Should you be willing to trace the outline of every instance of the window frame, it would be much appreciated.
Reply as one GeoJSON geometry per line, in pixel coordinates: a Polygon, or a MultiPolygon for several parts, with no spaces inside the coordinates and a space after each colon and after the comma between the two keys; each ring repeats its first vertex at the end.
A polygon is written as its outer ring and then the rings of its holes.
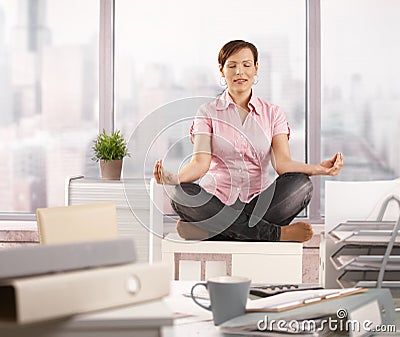
{"type": "MultiPolygon", "coordinates": [[[[306,60],[306,129],[306,161],[309,163],[319,163],[321,159],[321,21],[320,0],[306,0],[307,9],[306,18],[306,49],[307,53],[306,60]]],[[[320,176],[312,176],[311,179],[313,183],[313,195],[309,207],[307,220],[311,223],[315,224],[319,223],[323,223],[323,219],[321,215],[321,180],[320,176]]]]}
{"type": "MultiPolygon", "coordinates": [[[[312,163],[316,163],[320,162],[321,152],[321,47],[320,0],[306,0],[306,93],[305,98],[306,102],[306,125],[305,129],[306,149],[306,161],[312,163]]],[[[114,59],[115,19],[115,4],[116,0],[100,0],[100,11],[99,24],[100,28],[99,45],[99,133],[104,129],[108,132],[113,131],[115,126],[115,103],[114,99],[115,85],[114,59]]],[[[307,216],[298,218],[316,224],[323,223],[323,219],[320,212],[321,207],[320,194],[321,180],[319,176],[313,176],[312,179],[314,186],[313,197],[309,206],[307,216]]],[[[10,213],[0,213],[0,222],[7,221],[36,221],[35,214],[21,213],[10,213]]]]}

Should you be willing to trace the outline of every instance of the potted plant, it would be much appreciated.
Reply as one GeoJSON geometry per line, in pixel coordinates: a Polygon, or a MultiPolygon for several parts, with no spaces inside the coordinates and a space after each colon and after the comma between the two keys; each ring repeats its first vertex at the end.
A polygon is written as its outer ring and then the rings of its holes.
{"type": "Polygon", "coordinates": [[[104,179],[119,180],[121,175],[122,166],[123,158],[126,156],[130,156],[125,138],[124,137],[119,130],[113,131],[109,136],[103,128],[103,132],[99,134],[94,142],[92,149],[94,153],[92,160],[100,163],[101,177],[104,179]]]}

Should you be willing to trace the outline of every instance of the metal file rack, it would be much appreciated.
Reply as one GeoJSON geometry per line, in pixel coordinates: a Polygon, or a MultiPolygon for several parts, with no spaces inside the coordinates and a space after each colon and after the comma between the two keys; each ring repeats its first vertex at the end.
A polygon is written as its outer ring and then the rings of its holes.
{"type": "Polygon", "coordinates": [[[385,200],[375,221],[349,221],[339,224],[323,237],[321,241],[321,277],[323,286],[327,288],[367,287],[372,288],[390,288],[394,297],[400,298],[400,214],[397,221],[384,221],[383,217],[390,202],[396,202],[400,209],[400,199],[395,196],[390,196],[385,200]]]}

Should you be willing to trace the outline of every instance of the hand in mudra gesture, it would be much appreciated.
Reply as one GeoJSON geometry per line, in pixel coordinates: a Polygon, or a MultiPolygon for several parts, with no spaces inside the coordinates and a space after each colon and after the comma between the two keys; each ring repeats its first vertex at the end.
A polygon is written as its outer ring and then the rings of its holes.
{"type": "Polygon", "coordinates": [[[159,184],[174,185],[178,184],[179,183],[177,174],[174,174],[167,171],[163,168],[162,164],[162,160],[157,160],[155,164],[153,173],[157,183],[159,184]]]}
{"type": "Polygon", "coordinates": [[[324,175],[332,176],[336,176],[341,170],[343,166],[343,155],[341,152],[337,152],[332,158],[324,161],[319,164],[319,165],[321,169],[321,173],[324,175]]]}

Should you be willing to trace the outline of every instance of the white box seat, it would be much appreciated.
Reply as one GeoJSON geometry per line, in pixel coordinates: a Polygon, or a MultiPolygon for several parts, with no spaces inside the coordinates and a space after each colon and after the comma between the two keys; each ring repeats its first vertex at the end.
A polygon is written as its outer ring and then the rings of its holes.
{"type": "Polygon", "coordinates": [[[173,271],[172,279],[205,280],[209,277],[220,275],[239,275],[249,277],[253,282],[272,283],[302,283],[302,243],[287,242],[249,242],[227,241],[197,241],[183,240],[175,233],[169,233],[162,241],[162,261],[171,266],[173,271]]]}
{"type": "Polygon", "coordinates": [[[229,241],[197,241],[185,240],[179,237],[175,229],[175,224],[171,222],[171,209],[166,191],[170,187],[157,184],[153,178],[150,183],[150,262],[161,260],[171,266],[173,280],[205,280],[209,277],[223,275],[240,275],[250,277],[253,283],[277,283],[281,284],[296,283],[302,283],[302,264],[303,244],[292,242],[251,242],[229,241]]]}

